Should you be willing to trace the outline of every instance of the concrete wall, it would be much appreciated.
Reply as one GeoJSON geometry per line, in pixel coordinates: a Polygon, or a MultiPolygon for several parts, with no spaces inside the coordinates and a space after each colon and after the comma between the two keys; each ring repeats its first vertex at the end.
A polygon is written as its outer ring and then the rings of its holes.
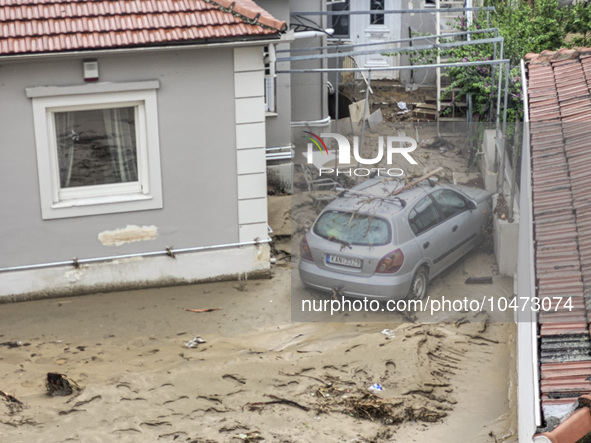
{"type": "MultiPolygon", "coordinates": [[[[507,219],[500,219],[498,214],[494,214],[493,219],[494,251],[500,274],[505,276],[514,277],[517,269],[517,257],[515,253],[515,245],[517,244],[519,227],[519,209],[517,204],[515,204],[513,215],[513,222],[510,223],[507,219]]],[[[481,171],[484,181],[485,188],[488,192],[495,193],[498,191],[497,182],[498,174],[494,172],[495,164],[495,130],[485,130],[483,138],[482,153],[480,161],[481,171]]],[[[506,201],[509,201],[510,190],[506,190],[507,186],[503,186],[506,201]]],[[[496,202],[498,198],[498,193],[493,200],[493,208],[496,208],[496,202]]],[[[511,172],[504,174],[510,178],[511,172]]],[[[509,219],[509,213],[505,216],[509,219]]]]}
{"type": "MultiPolygon", "coordinates": [[[[125,82],[157,79],[161,85],[157,92],[163,202],[163,209],[50,220],[42,220],[31,100],[25,96],[25,88],[40,86],[62,86],[83,85],[81,56],[75,56],[0,62],[0,181],[3,191],[0,195],[0,242],[4,251],[0,258],[0,269],[21,266],[82,259],[162,251],[171,246],[175,248],[202,247],[266,238],[266,198],[260,191],[260,179],[265,182],[264,159],[264,109],[257,109],[262,100],[262,87],[246,93],[235,92],[235,54],[233,48],[140,52],[98,56],[100,82],[125,82]],[[129,226],[149,227],[157,232],[142,241],[140,234],[128,242],[115,246],[102,243],[98,238],[102,232],[123,229],[129,226]],[[239,115],[238,103],[239,99],[250,100],[247,105],[249,117],[239,115]],[[246,130],[238,133],[235,124],[241,118],[246,130]],[[237,160],[250,150],[247,163],[237,160]]],[[[64,269],[45,275],[44,286],[23,284],[35,278],[28,274],[0,272],[1,296],[27,292],[50,293],[52,288],[66,293],[71,290],[64,269]]],[[[154,285],[168,276],[150,271],[150,266],[124,268],[131,273],[123,276],[115,263],[108,284],[149,282],[154,285]]],[[[203,272],[191,272],[191,266],[199,266],[200,260],[183,259],[185,268],[167,274],[176,282],[203,278],[203,272]]],[[[251,256],[256,265],[233,269],[232,261],[221,267],[226,275],[268,268],[268,264],[256,261],[262,257],[253,246],[251,256]]],[[[262,47],[251,50],[253,80],[262,82],[262,47]]],[[[97,281],[75,281],[81,291],[92,289],[97,281]]],[[[207,277],[220,276],[219,269],[207,277]]]]}

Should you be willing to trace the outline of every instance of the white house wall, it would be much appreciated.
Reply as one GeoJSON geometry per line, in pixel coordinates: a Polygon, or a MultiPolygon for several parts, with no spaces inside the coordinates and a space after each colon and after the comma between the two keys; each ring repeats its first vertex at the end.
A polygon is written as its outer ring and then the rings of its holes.
{"type": "Polygon", "coordinates": [[[237,190],[238,202],[238,218],[240,230],[239,237],[241,242],[247,242],[255,239],[264,240],[267,236],[267,194],[266,165],[256,160],[265,158],[265,121],[264,98],[264,68],[262,48],[258,47],[234,48],[234,69],[236,128],[236,159],[247,157],[252,160],[247,167],[238,171],[237,190]]]}
{"type": "Polygon", "coordinates": [[[264,161],[265,126],[262,99],[262,47],[237,49],[227,48],[185,50],[151,53],[142,51],[97,57],[101,82],[132,82],[158,80],[160,86],[157,93],[163,207],[159,209],[47,220],[42,220],[31,99],[26,97],[25,89],[38,86],[64,86],[85,85],[82,76],[82,57],[75,56],[0,62],[0,177],[3,191],[0,195],[0,240],[3,252],[0,256],[0,298],[87,292],[97,289],[189,282],[241,274],[269,272],[268,249],[265,245],[218,249],[206,252],[177,254],[175,259],[165,256],[110,261],[100,264],[43,268],[35,270],[5,271],[10,268],[133,254],[143,254],[174,249],[205,247],[266,239],[266,199],[260,183],[265,180],[264,161]],[[100,241],[101,233],[123,230],[129,226],[154,227],[155,235],[117,244],[100,241]]]}

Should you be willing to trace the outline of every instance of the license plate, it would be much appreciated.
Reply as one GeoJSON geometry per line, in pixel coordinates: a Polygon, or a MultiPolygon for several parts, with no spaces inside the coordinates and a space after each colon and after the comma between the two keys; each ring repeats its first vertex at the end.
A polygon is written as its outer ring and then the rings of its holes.
{"type": "Polygon", "coordinates": [[[361,268],[361,260],[356,258],[352,258],[335,255],[328,254],[326,257],[326,262],[329,264],[333,264],[350,267],[357,268],[361,268]]]}

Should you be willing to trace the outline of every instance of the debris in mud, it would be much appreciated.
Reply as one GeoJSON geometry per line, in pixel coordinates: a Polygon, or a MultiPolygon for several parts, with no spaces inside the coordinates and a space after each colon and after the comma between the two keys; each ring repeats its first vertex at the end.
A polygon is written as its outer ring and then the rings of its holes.
{"type": "Polygon", "coordinates": [[[9,415],[13,415],[22,410],[24,406],[22,402],[10,394],[6,393],[7,392],[0,391],[0,397],[4,399],[9,410],[9,415]]]}
{"type": "Polygon", "coordinates": [[[248,407],[250,411],[261,411],[265,406],[273,404],[284,404],[295,407],[309,412],[310,408],[302,405],[292,400],[282,398],[272,395],[268,396],[274,400],[263,402],[252,402],[248,403],[243,407],[248,407]]]}
{"type": "Polygon", "coordinates": [[[497,198],[496,205],[493,211],[494,214],[497,214],[498,218],[504,220],[508,217],[509,209],[507,202],[503,194],[499,193],[497,198]]]}
{"type": "Polygon", "coordinates": [[[49,396],[64,396],[71,395],[75,391],[79,391],[83,388],[74,381],[68,378],[65,374],[53,373],[47,373],[46,386],[47,391],[49,396]]]}
{"type": "Polygon", "coordinates": [[[470,277],[466,279],[465,284],[492,284],[493,280],[492,276],[487,276],[485,277],[470,277]]]}
{"type": "Polygon", "coordinates": [[[439,149],[440,151],[455,150],[455,145],[451,142],[441,137],[438,136],[430,139],[421,140],[419,146],[426,149],[439,149]]]}
{"type": "Polygon", "coordinates": [[[259,431],[252,431],[245,434],[238,434],[237,438],[245,442],[252,442],[262,441],[266,440],[264,439],[259,431]]]}
{"type": "Polygon", "coordinates": [[[383,387],[378,383],[375,383],[369,387],[368,390],[373,391],[380,392],[378,391],[383,391],[383,387]]]}
{"type": "Polygon", "coordinates": [[[206,343],[206,340],[205,340],[199,336],[197,336],[192,339],[188,341],[184,344],[186,348],[196,348],[200,344],[206,343]]]}
{"type": "Polygon", "coordinates": [[[381,331],[382,334],[386,336],[386,338],[390,339],[395,337],[395,331],[391,329],[385,329],[381,331]]]}
{"type": "Polygon", "coordinates": [[[196,313],[202,313],[216,311],[221,310],[221,308],[215,308],[197,309],[191,309],[183,308],[184,311],[196,313]]]}
{"type": "Polygon", "coordinates": [[[373,394],[366,394],[360,397],[353,397],[345,400],[346,412],[356,418],[365,419],[373,421],[379,421],[387,425],[402,423],[406,417],[395,410],[405,402],[401,400],[394,403],[383,399],[373,394]]]}
{"type": "Polygon", "coordinates": [[[20,341],[15,341],[17,342],[11,341],[7,342],[4,342],[0,343],[0,346],[5,346],[9,348],[17,348],[23,346],[28,346],[31,344],[27,343],[24,344],[20,341]]]}

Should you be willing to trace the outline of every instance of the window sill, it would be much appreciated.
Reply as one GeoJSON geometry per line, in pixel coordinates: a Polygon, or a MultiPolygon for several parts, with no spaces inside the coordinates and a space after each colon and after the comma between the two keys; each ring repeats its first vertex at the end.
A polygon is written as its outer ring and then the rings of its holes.
{"type": "Polygon", "coordinates": [[[51,209],[58,209],[89,206],[96,205],[102,205],[116,203],[134,202],[141,201],[151,200],[153,196],[142,194],[126,194],[128,195],[96,197],[87,198],[69,199],[52,204],[51,209]]]}
{"type": "Polygon", "coordinates": [[[276,112],[265,112],[265,117],[277,117],[279,114],[276,112]]]}

